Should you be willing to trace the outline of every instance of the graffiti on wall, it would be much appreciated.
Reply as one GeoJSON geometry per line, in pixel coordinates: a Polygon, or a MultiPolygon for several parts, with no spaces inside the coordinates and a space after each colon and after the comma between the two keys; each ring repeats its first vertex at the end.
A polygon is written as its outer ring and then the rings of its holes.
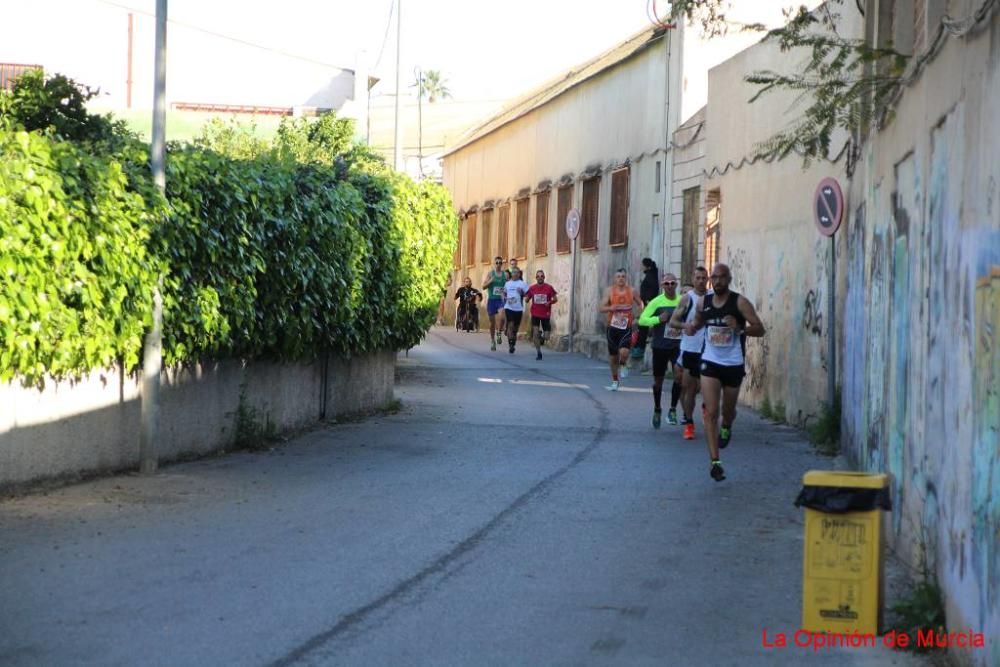
{"type": "MultiPolygon", "coordinates": [[[[843,360],[843,425],[845,447],[855,461],[865,469],[889,472],[893,491],[892,535],[898,553],[906,554],[913,565],[927,565],[958,612],[953,622],[994,629],[1000,626],[1000,472],[1000,218],[982,214],[992,206],[987,197],[971,203],[962,194],[979,184],[984,193],[991,187],[983,176],[963,172],[974,160],[968,156],[960,103],[940,124],[930,130],[929,155],[919,147],[894,166],[893,197],[883,198],[879,185],[873,185],[853,218],[848,234],[843,360]]],[[[986,657],[987,665],[997,661],[999,646],[986,657]]]]}
{"type": "Polygon", "coordinates": [[[819,296],[816,290],[810,289],[807,293],[803,306],[802,326],[806,331],[816,335],[822,336],[822,322],[823,314],[819,296]]]}

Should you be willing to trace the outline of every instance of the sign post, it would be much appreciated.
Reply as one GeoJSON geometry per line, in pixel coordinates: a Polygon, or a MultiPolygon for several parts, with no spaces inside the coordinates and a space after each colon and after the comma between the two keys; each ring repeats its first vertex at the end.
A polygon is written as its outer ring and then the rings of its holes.
{"type": "Polygon", "coordinates": [[[829,237],[830,261],[828,296],[828,323],[827,327],[828,347],[827,355],[828,361],[828,381],[827,386],[828,406],[832,411],[834,407],[836,380],[835,309],[836,263],[835,234],[842,221],[845,207],[843,193],[836,179],[828,177],[822,179],[818,185],[813,198],[813,204],[816,225],[822,235],[829,237]]]}
{"type": "Polygon", "coordinates": [[[580,222],[580,214],[577,208],[573,208],[568,213],[565,222],[565,226],[566,232],[572,243],[571,248],[571,274],[570,297],[569,330],[568,348],[571,353],[573,350],[575,323],[575,292],[577,252],[577,237],[579,232],[580,222]]]}

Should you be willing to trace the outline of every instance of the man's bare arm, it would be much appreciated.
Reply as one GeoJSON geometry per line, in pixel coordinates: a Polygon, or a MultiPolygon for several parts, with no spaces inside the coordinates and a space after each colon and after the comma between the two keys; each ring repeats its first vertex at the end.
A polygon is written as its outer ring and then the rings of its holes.
{"type": "Polygon", "coordinates": [[[687,311],[694,306],[693,300],[694,296],[690,293],[683,295],[689,305],[687,309],[684,309],[679,306],[673,310],[668,326],[673,329],[680,329],[684,326],[683,318],[681,315],[682,310],[687,311]]]}
{"type": "Polygon", "coordinates": [[[601,303],[597,309],[601,312],[608,312],[612,310],[611,301],[611,292],[610,288],[606,288],[603,299],[601,303]]]}
{"type": "Polygon", "coordinates": [[[765,328],[757,314],[753,304],[747,299],[741,295],[737,305],[740,312],[746,320],[746,325],[743,331],[745,335],[753,337],[762,337],[765,333],[765,328]]]}

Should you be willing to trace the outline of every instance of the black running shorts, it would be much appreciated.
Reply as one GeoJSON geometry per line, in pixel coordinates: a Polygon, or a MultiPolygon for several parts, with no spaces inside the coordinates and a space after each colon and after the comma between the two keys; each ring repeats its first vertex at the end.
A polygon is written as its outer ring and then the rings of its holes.
{"type": "Polygon", "coordinates": [[[732,366],[725,366],[708,361],[702,360],[700,371],[702,377],[707,377],[719,380],[723,387],[728,387],[739,388],[745,375],[745,369],[744,365],[732,366]]]}
{"type": "Polygon", "coordinates": [[[523,311],[518,311],[505,308],[504,310],[505,312],[506,320],[509,324],[513,324],[515,330],[519,329],[523,314],[523,311]]]}
{"type": "Polygon", "coordinates": [[[674,365],[678,365],[678,359],[679,347],[663,348],[658,348],[654,347],[652,350],[652,373],[654,377],[661,377],[665,376],[667,369],[674,365]]]}
{"type": "Polygon", "coordinates": [[[531,327],[539,327],[546,332],[550,332],[551,330],[550,318],[541,318],[533,316],[531,318],[531,327]]]}
{"type": "Polygon", "coordinates": [[[631,346],[631,339],[632,333],[631,329],[620,329],[608,326],[606,335],[609,355],[613,356],[618,355],[620,350],[624,349],[628,350],[631,346]]]}
{"type": "Polygon", "coordinates": [[[685,370],[693,377],[696,378],[700,377],[701,359],[701,353],[686,351],[681,352],[681,364],[685,370]]]}

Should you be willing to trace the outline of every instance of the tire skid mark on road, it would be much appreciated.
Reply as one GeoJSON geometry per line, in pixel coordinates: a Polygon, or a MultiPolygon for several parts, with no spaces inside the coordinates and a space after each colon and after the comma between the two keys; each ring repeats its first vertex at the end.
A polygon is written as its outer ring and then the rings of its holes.
{"type": "MultiPolygon", "coordinates": [[[[566,464],[548,475],[518,497],[477,530],[422,570],[397,584],[394,588],[368,603],[342,616],[338,622],[327,630],[315,635],[277,660],[268,663],[269,667],[286,667],[307,659],[316,658],[326,645],[359,626],[377,612],[414,592],[431,577],[447,573],[448,568],[476,548],[491,534],[516,513],[545,492],[559,479],[581,463],[598,447],[610,431],[610,418],[607,408],[587,389],[574,389],[586,397],[594,406],[600,418],[599,425],[590,442],[566,464]]],[[[512,362],[456,345],[439,334],[431,332],[433,336],[448,345],[477,356],[481,356],[527,372],[561,382],[566,379],[538,370],[520,366],[512,362]]]]}

